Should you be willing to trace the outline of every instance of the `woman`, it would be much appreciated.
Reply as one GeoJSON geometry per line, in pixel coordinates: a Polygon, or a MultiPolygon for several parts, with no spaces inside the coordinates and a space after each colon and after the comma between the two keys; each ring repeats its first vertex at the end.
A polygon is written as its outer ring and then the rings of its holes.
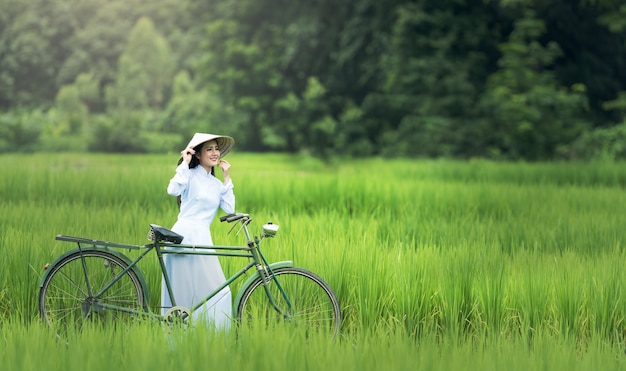
{"type": "MultiPolygon", "coordinates": [[[[196,133],[181,154],[182,156],[174,176],[170,181],[167,190],[168,194],[180,197],[180,212],[172,230],[184,237],[182,244],[199,245],[213,245],[210,230],[210,225],[220,207],[225,213],[233,213],[235,209],[235,197],[233,191],[233,184],[230,177],[230,164],[222,159],[230,150],[235,141],[231,137],[200,133],[196,133]],[[215,177],[215,166],[223,169],[223,182],[215,177]]],[[[165,258],[165,264],[177,305],[189,309],[225,282],[225,277],[217,256],[199,256],[167,254],[165,258]]],[[[194,313],[194,320],[205,320],[219,328],[228,328],[230,324],[232,302],[230,288],[226,287],[194,313]]],[[[163,315],[173,306],[163,278],[161,302],[163,315]]]]}

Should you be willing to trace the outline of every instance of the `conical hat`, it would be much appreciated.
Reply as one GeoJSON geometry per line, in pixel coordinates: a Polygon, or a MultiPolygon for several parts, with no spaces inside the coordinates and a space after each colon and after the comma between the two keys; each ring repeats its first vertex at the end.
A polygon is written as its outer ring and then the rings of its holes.
{"type": "Polygon", "coordinates": [[[195,133],[186,148],[190,147],[194,148],[199,145],[205,142],[212,140],[216,140],[220,153],[220,157],[224,157],[231,149],[235,142],[233,138],[229,136],[218,135],[202,133],[195,133]]]}

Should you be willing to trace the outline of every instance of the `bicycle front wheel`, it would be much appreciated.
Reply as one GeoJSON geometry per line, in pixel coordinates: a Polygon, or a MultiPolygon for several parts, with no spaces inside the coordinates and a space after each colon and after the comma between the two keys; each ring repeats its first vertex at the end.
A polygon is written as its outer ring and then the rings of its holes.
{"type": "Polygon", "coordinates": [[[264,326],[270,326],[282,323],[288,324],[304,330],[306,334],[315,333],[327,333],[333,336],[338,332],[341,320],[341,313],[338,300],[330,286],[317,275],[307,270],[300,268],[278,268],[273,271],[275,277],[267,279],[266,284],[260,276],[248,286],[243,293],[237,309],[237,319],[241,325],[251,325],[260,324],[264,326]]]}
{"type": "Polygon", "coordinates": [[[105,251],[93,250],[84,250],[67,256],[50,268],[51,270],[41,286],[39,297],[39,311],[45,322],[59,332],[66,332],[71,326],[79,329],[87,322],[105,323],[118,322],[126,323],[133,320],[135,316],[145,308],[146,304],[144,295],[145,291],[139,276],[133,269],[123,272],[129,266],[124,260],[116,255],[105,251]]]}

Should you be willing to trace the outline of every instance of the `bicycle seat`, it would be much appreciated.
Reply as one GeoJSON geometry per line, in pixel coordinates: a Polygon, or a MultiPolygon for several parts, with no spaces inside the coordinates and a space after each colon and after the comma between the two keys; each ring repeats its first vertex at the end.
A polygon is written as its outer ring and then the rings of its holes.
{"type": "Polygon", "coordinates": [[[176,244],[180,244],[184,237],[168,229],[155,224],[150,224],[150,231],[148,234],[148,239],[155,241],[163,241],[170,242],[176,244]]]}

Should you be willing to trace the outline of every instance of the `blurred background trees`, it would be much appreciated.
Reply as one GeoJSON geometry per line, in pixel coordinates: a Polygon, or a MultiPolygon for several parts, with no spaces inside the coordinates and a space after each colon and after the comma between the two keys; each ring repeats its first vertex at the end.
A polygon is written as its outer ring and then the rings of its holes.
{"type": "Polygon", "coordinates": [[[304,153],[330,160],[331,156],[481,157],[505,160],[538,160],[603,158],[622,159],[626,154],[626,5],[617,0],[390,0],[383,2],[373,0],[296,2],[281,0],[68,0],[59,3],[45,0],[0,0],[0,151],[54,151],[153,152],[178,151],[195,131],[213,132],[235,136],[239,150],[304,153]]]}

